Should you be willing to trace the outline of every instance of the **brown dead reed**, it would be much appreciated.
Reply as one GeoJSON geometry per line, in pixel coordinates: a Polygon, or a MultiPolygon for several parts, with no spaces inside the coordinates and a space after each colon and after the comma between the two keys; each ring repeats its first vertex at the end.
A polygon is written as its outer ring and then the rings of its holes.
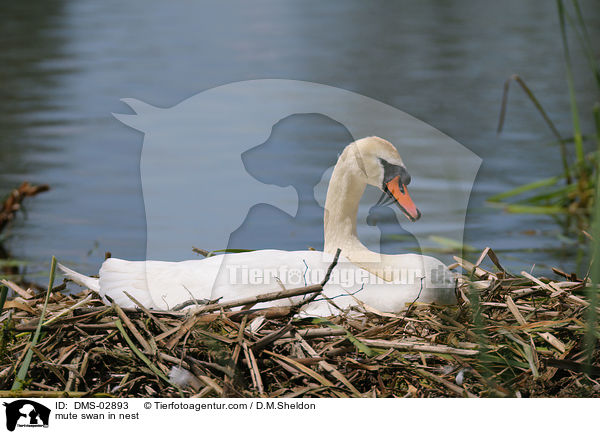
{"type": "Polygon", "coordinates": [[[174,312],[163,312],[107,306],[93,292],[68,293],[63,283],[51,291],[37,344],[31,347],[32,335],[40,321],[46,293],[3,280],[13,293],[0,313],[0,395],[15,397],[346,397],[556,397],[600,397],[600,359],[598,348],[585,348],[587,299],[584,295],[590,281],[554,268],[552,279],[527,273],[513,275],[504,270],[492,249],[486,249],[475,264],[458,257],[452,267],[459,274],[456,307],[414,303],[403,313],[385,313],[363,306],[331,318],[299,318],[294,307],[253,309],[251,301],[241,300],[242,310],[231,310],[232,304],[174,312]],[[23,383],[11,391],[29,348],[33,354],[23,383]]]}

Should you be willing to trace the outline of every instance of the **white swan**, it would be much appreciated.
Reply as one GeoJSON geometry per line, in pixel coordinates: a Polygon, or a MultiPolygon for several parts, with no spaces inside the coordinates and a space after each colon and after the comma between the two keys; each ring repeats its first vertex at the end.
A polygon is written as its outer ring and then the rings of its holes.
{"type": "MultiPolygon", "coordinates": [[[[107,296],[123,307],[135,307],[134,303],[124,294],[125,290],[146,307],[154,309],[170,309],[183,302],[194,299],[229,301],[268,292],[276,291],[279,286],[278,279],[287,289],[321,282],[336,250],[341,248],[341,257],[322,293],[334,302],[335,306],[321,296],[304,308],[304,314],[324,316],[339,313],[339,309],[362,303],[381,311],[398,312],[415,300],[451,304],[456,302],[452,275],[445,265],[435,258],[414,254],[386,255],[370,251],[358,240],[356,223],[359,202],[367,184],[381,188],[412,222],[421,217],[406,189],[410,177],[395,147],[387,141],[377,137],[368,137],[349,144],[340,156],[332,174],[326,197],[324,223],[324,252],[266,250],[214,256],[204,259],[179,262],[145,261],[127,261],[115,258],[107,259],[101,267],[98,278],[87,277],[58,264],[64,274],[77,283],[98,292],[108,304],[107,296]]],[[[298,302],[300,297],[264,303],[258,307],[285,305],[298,302]]]]}

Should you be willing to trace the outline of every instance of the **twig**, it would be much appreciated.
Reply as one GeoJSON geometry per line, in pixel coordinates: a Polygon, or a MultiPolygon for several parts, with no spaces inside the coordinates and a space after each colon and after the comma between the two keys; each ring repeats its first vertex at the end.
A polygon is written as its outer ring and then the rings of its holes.
{"type": "Polygon", "coordinates": [[[145,353],[152,353],[152,350],[149,344],[139,331],[131,321],[125,314],[120,307],[120,306],[113,302],[113,307],[123,322],[131,332],[139,343],[141,344],[144,349],[145,353]]]}
{"type": "Polygon", "coordinates": [[[402,351],[410,351],[445,354],[453,354],[461,356],[473,356],[479,354],[479,350],[462,349],[449,347],[442,345],[432,345],[413,342],[407,342],[389,341],[378,339],[369,339],[357,338],[363,343],[371,347],[380,348],[393,348],[402,351]]]}
{"type": "Polygon", "coordinates": [[[21,209],[21,204],[26,197],[30,197],[49,190],[49,186],[45,184],[37,186],[29,184],[28,182],[23,182],[18,188],[13,190],[6,198],[0,208],[0,232],[4,229],[9,222],[13,220],[17,211],[21,209]]]}
{"type": "Polygon", "coordinates": [[[122,326],[121,321],[117,319],[115,320],[115,324],[121,334],[129,346],[132,350],[150,369],[153,372],[164,381],[168,384],[174,387],[179,388],[178,386],[174,384],[151,362],[135,345],[122,326]]]}
{"type": "MultiPolygon", "coordinates": [[[[334,384],[324,377],[313,370],[294,360],[290,358],[283,355],[274,353],[264,349],[264,353],[273,357],[277,358],[286,363],[292,366],[297,369],[303,373],[316,380],[324,386],[331,388],[333,388],[334,384]]],[[[334,389],[333,392],[340,397],[347,397],[347,395],[334,389]]]]}
{"type": "MultiPolygon", "coordinates": [[[[339,381],[345,385],[354,395],[356,397],[361,397],[361,394],[340,372],[327,362],[324,360],[319,360],[318,365],[323,369],[328,372],[339,381]]],[[[319,354],[302,338],[298,332],[294,330],[294,336],[299,342],[303,349],[311,356],[315,358],[319,358],[319,354]]]]}
{"type": "Polygon", "coordinates": [[[242,342],[242,345],[251,375],[254,384],[260,395],[264,395],[265,391],[260,373],[257,362],[252,351],[245,342],[242,342]]]}
{"type": "MultiPolygon", "coordinates": [[[[335,266],[337,265],[341,251],[342,250],[338,248],[332,262],[329,266],[325,276],[321,283],[317,286],[321,286],[321,291],[330,278],[331,273],[335,266]]],[[[293,307],[292,311],[295,315],[295,313],[299,312],[302,307],[314,301],[319,294],[319,292],[317,292],[312,295],[304,300],[293,307]]]]}

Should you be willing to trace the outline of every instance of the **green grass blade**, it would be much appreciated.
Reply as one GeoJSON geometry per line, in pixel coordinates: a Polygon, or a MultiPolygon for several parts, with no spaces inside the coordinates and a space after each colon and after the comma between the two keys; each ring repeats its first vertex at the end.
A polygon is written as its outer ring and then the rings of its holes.
{"type": "Polygon", "coordinates": [[[56,259],[53,255],[51,262],[49,282],[47,291],[44,303],[38,324],[38,325],[32,339],[30,348],[25,356],[19,369],[12,387],[11,390],[22,390],[33,355],[33,351],[32,348],[38,343],[41,332],[42,325],[45,315],[52,288],[54,283],[56,264],[56,259]]]}
{"type": "MultiPolygon", "coordinates": [[[[583,48],[586,54],[588,61],[593,72],[597,87],[600,91],[600,73],[594,52],[592,48],[588,31],[584,21],[580,6],[578,0],[572,0],[572,2],[576,15],[579,26],[581,30],[581,36],[580,41],[583,48]]],[[[579,31],[577,34],[579,35],[579,31]]]]}
{"type": "Polygon", "coordinates": [[[579,187],[575,184],[570,184],[551,191],[532,196],[515,202],[517,204],[534,204],[545,201],[549,201],[554,198],[560,202],[566,198],[568,194],[577,189],[579,187]]]}
{"type": "Polygon", "coordinates": [[[562,214],[566,212],[564,208],[556,206],[538,206],[528,205],[514,204],[510,204],[505,206],[506,211],[513,213],[528,214],[562,214]]]}
{"type": "Polygon", "coordinates": [[[596,309],[599,303],[599,295],[597,290],[595,289],[600,282],[600,267],[597,262],[600,262],[600,104],[596,103],[593,110],[597,141],[596,179],[595,194],[595,201],[592,226],[591,273],[592,286],[587,288],[587,294],[590,304],[588,311],[585,345],[587,358],[587,365],[588,371],[590,371],[597,339],[596,334],[596,329],[598,325],[598,317],[596,309]]]}
{"type": "Polygon", "coordinates": [[[593,360],[593,356],[597,341],[596,332],[598,324],[598,315],[596,309],[598,305],[598,293],[597,286],[600,282],[600,267],[598,264],[600,261],[600,162],[596,161],[596,182],[595,201],[592,226],[592,236],[591,275],[592,285],[587,288],[587,296],[590,304],[587,309],[587,323],[585,339],[585,346],[587,358],[587,368],[590,372],[593,360]]]}
{"type": "Polygon", "coordinates": [[[556,184],[562,177],[557,176],[548,178],[532,182],[515,188],[508,191],[491,196],[487,200],[491,202],[499,202],[507,198],[519,195],[523,193],[545,187],[551,186],[556,184]]]}
{"type": "Polygon", "coordinates": [[[600,160],[600,103],[596,102],[593,108],[594,121],[596,133],[597,149],[597,159],[600,160]]]}
{"type": "Polygon", "coordinates": [[[332,328],[342,330],[344,331],[349,342],[351,342],[355,346],[357,350],[365,354],[366,356],[371,357],[375,355],[374,351],[369,347],[358,339],[356,337],[343,327],[339,325],[325,319],[321,318],[311,318],[311,324],[325,325],[332,328]]]}
{"type": "Polygon", "coordinates": [[[577,162],[580,167],[584,164],[584,151],[578,109],[576,101],[570,53],[568,42],[566,24],[566,13],[563,2],[562,0],[557,0],[560,28],[564,54],[569,95],[573,126],[573,136],[575,140],[575,149],[577,162]]]}
{"type": "Polygon", "coordinates": [[[121,334],[129,346],[135,354],[138,357],[147,365],[149,369],[153,371],[157,376],[167,383],[179,389],[179,387],[171,382],[158,367],[157,367],[136,347],[134,343],[126,332],[120,320],[116,319],[114,323],[121,334]]]}

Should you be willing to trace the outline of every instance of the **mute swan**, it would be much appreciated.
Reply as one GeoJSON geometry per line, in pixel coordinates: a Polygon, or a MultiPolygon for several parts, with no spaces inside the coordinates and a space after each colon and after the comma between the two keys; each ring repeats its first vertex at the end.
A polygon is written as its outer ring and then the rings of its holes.
{"type": "MultiPolygon", "coordinates": [[[[147,308],[168,310],[190,299],[230,301],[276,290],[281,282],[287,289],[321,282],[336,250],[340,248],[342,254],[322,294],[333,301],[335,307],[322,296],[303,308],[304,314],[323,316],[339,313],[339,309],[362,303],[381,311],[399,311],[415,300],[445,304],[455,304],[454,285],[451,273],[443,263],[432,257],[413,254],[388,255],[372,252],[361,243],[357,236],[356,219],[360,199],[367,184],[380,188],[397,205],[409,220],[416,221],[421,215],[409,195],[406,187],[410,182],[410,177],[395,147],[387,141],[378,137],[367,137],[354,142],[347,146],[339,157],[331,177],[326,197],[324,221],[324,252],[264,250],[215,256],[203,259],[178,262],[146,261],[129,261],[113,258],[105,260],[97,278],[87,277],[58,264],[64,274],[75,282],[98,292],[108,304],[107,296],[123,307],[136,307],[125,294],[125,290],[147,308]]],[[[298,302],[302,297],[264,302],[259,307],[285,305],[298,302]]]]}

